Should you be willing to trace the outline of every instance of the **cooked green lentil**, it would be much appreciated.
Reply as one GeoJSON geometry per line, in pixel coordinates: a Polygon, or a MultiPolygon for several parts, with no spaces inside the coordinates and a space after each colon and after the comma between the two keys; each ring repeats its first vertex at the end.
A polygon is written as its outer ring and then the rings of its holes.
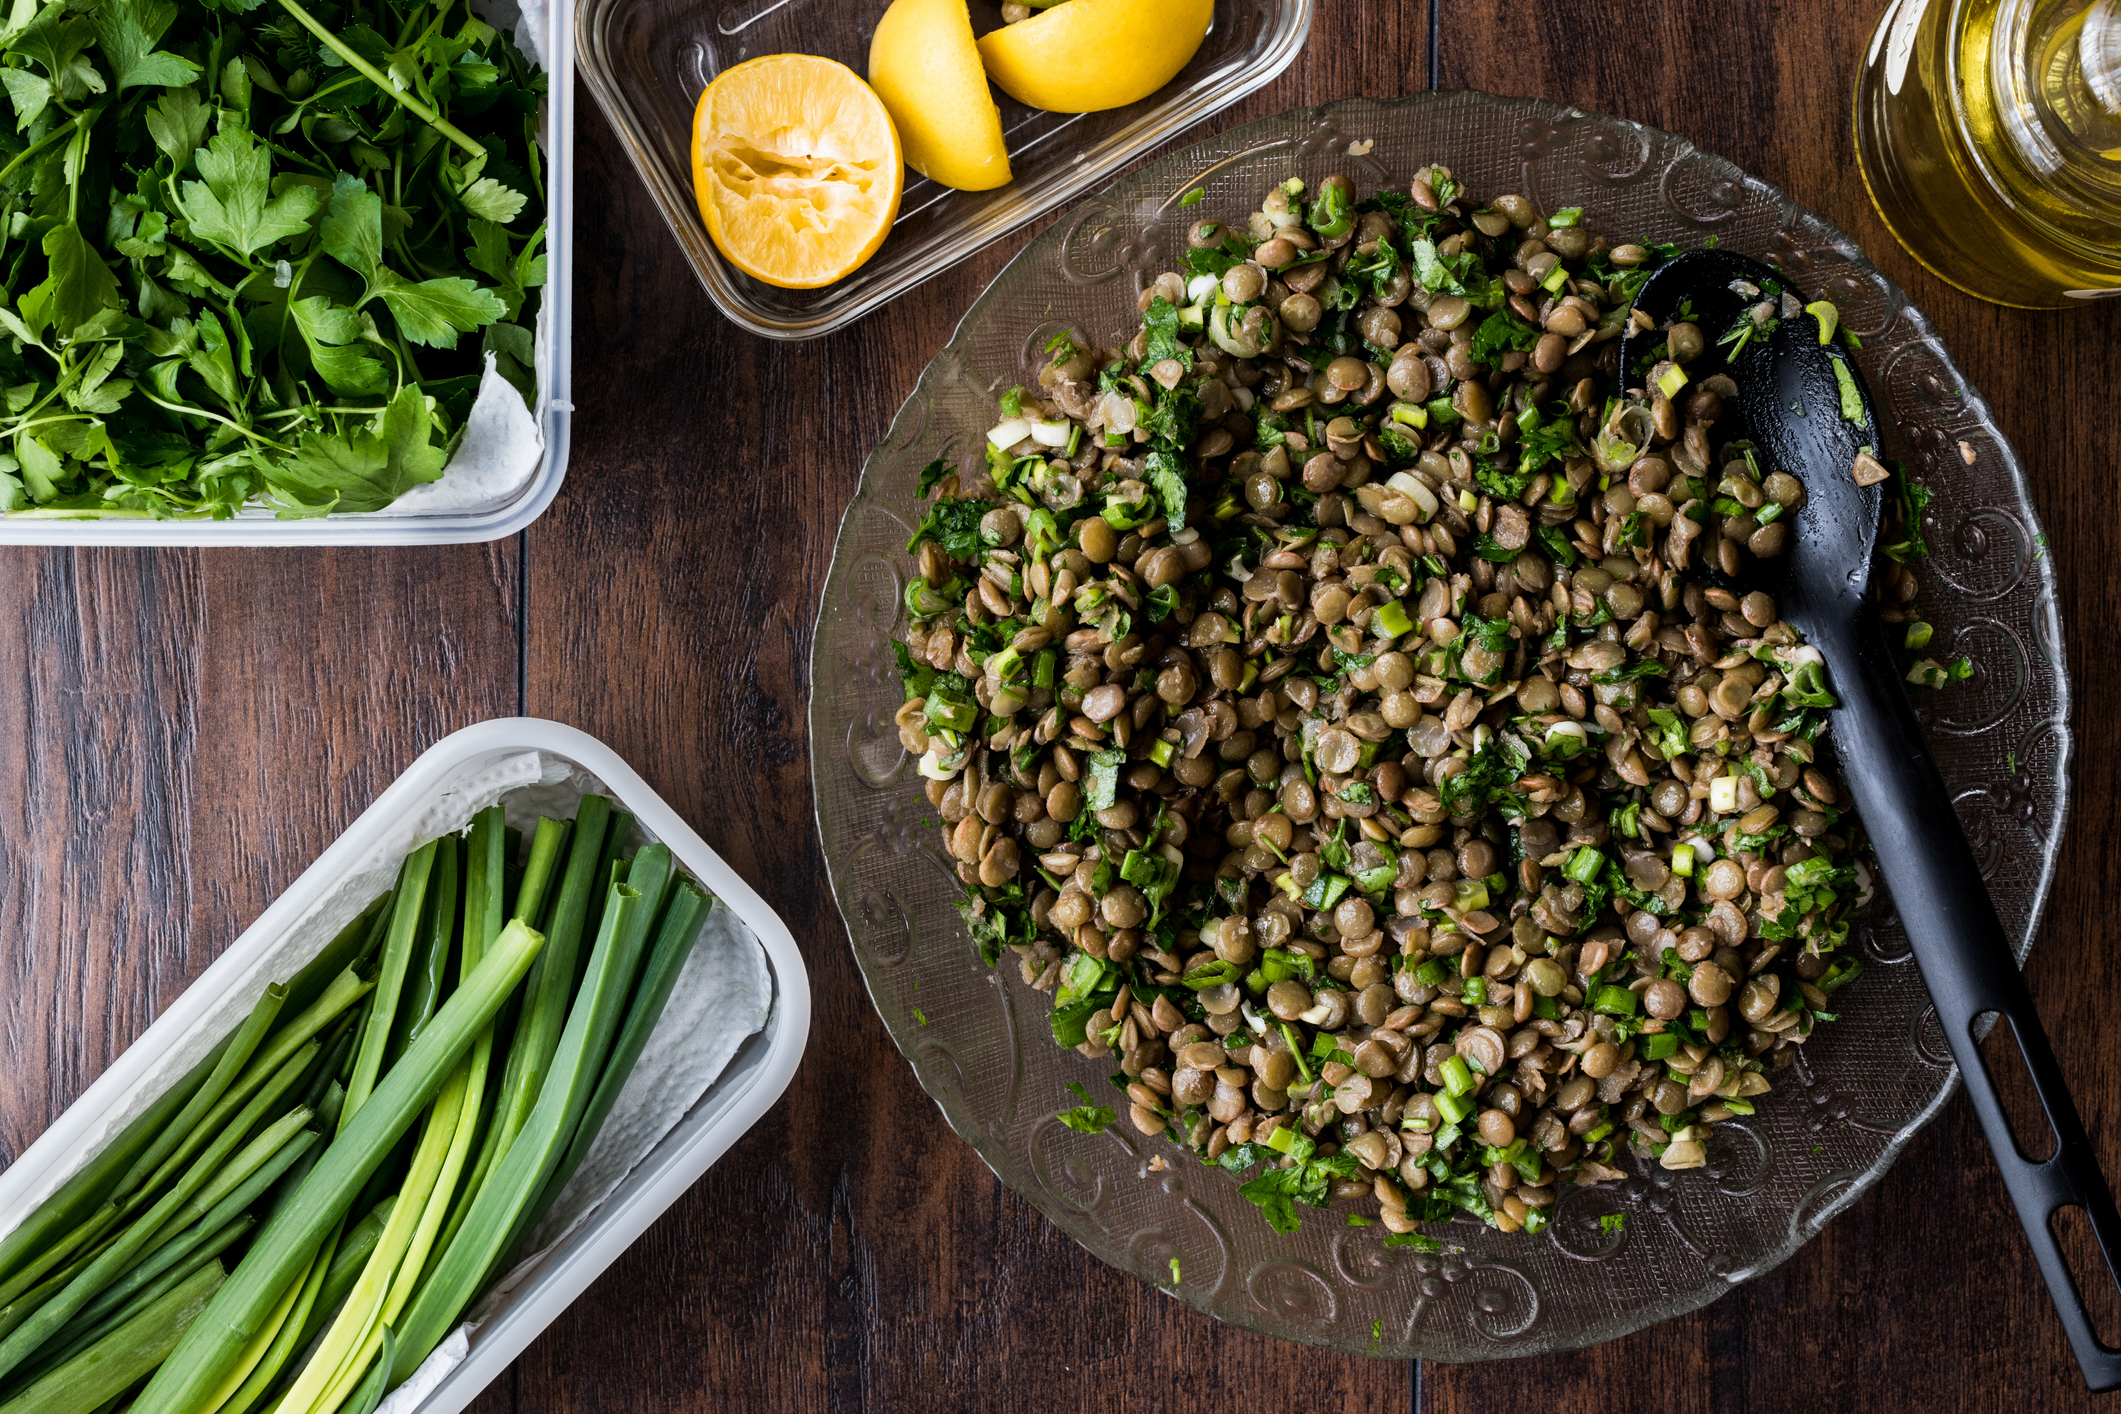
{"type": "MultiPolygon", "coordinates": [[[[1278,1231],[1294,1230],[1296,1204],[1373,1198],[1394,1235],[1464,1210],[1508,1232],[1542,1227],[1563,1184],[1616,1180],[1621,1146],[1673,1170],[1703,1165],[1710,1127],[1751,1110],[1860,967],[1843,948],[1870,887],[1858,828],[1820,742],[1828,696],[1820,662],[1763,592],[1728,587],[1748,558],[1781,555],[1804,488],[1713,433],[1730,380],[1685,373],[1707,343],[1692,322],[1673,322],[1649,367],[1615,366],[1634,291],[1672,247],[1616,244],[1515,194],[1476,207],[1442,166],[1362,202],[1344,177],[1275,187],[1241,230],[1197,220],[1183,262],[1142,293],[1143,327],[1121,351],[1062,334],[1032,390],[1010,389],[978,469],[931,463],[900,662],[908,697],[898,716],[968,893],[962,911],[987,962],[1014,953],[1026,984],[1051,994],[1054,1038],[1092,1058],[1115,1056],[1132,1123],[1237,1174],[1278,1231]]],[[[1897,564],[1884,580],[1894,605],[1912,598],[1913,579],[1897,564]]],[[[1095,1130],[1111,1112],[1087,1104],[1062,1118],[1095,1130]]]]}

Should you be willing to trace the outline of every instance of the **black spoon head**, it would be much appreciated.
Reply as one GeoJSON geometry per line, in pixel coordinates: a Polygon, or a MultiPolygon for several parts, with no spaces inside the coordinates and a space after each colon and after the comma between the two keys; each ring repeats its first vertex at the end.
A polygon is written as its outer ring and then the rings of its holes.
{"type": "Polygon", "coordinates": [[[1749,258],[1717,249],[1682,254],[1655,271],[1638,292],[1633,308],[1651,319],[1650,330],[1631,320],[1621,342],[1621,368],[1631,372],[1645,355],[1662,356],[1663,328],[1685,303],[1709,346],[1685,367],[1689,388],[1722,371],[1736,384],[1714,429],[1719,438],[1751,440],[1762,477],[1784,471],[1804,485],[1805,499],[1791,516],[1786,551],[1777,559],[1749,562],[1748,576],[1776,597],[1782,616],[1809,635],[1817,633],[1824,615],[1845,620],[1856,612],[1867,587],[1883,501],[1882,485],[1859,486],[1853,472],[1860,451],[1879,459],[1879,424],[1859,371],[1836,338],[1822,343],[1820,319],[1807,309],[1786,316],[1785,293],[1803,299],[1779,272],[1749,258]],[[1776,304],[1773,326],[1757,330],[1730,356],[1751,310],[1765,299],[1776,304]]]}

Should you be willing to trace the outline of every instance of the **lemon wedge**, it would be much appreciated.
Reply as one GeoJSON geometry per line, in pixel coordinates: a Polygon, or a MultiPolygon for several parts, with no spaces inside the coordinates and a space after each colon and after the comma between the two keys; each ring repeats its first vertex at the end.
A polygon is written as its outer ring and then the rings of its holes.
{"type": "Polygon", "coordinates": [[[815,288],[840,279],[863,264],[887,237],[900,203],[904,181],[901,143],[885,105],[874,91],[843,64],[812,56],[787,53],[757,58],[725,70],[704,91],[696,109],[692,158],[696,196],[709,236],[733,266],[762,281],[783,288],[815,288]]]}
{"type": "Polygon", "coordinates": [[[1066,0],[1026,20],[992,31],[977,42],[989,78],[1008,95],[1029,106],[1055,112],[1097,112],[1137,102],[1171,82],[1200,47],[1212,19],[1213,0],[1066,0]]]}
{"type": "Polygon", "coordinates": [[[944,185],[967,191],[989,190],[1009,182],[1011,173],[1000,122],[973,35],[966,0],[894,0],[877,25],[869,54],[869,78],[898,127],[908,167],[944,185]]]}

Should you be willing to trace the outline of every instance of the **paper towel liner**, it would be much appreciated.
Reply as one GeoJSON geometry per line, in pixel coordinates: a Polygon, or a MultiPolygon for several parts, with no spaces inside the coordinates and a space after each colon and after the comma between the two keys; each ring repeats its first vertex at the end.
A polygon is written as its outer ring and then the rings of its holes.
{"type": "MultiPolygon", "coordinates": [[[[470,1320],[450,1336],[386,1406],[394,1414],[409,1410],[467,1354],[471,1329],[497,1312],[556,1244],[594,1214],[598,1206],[699,1102],[747,1037],[764,1028],[774,992],[763,949],[751,928],[717,900],[644,1052],[582,1164],[530,1240],[535,1250],[480,1301],[470,1320]]],[[[540,815],[571,816],[583,795],[606,792],[602,781],[570,762],[540,750],[510,754],[461,779],[388,827],[366,854],[228,986],[199,1023],[158,1059],[120,1104],[112,1106],[73,1147],[69,1163],[52,1165],[0,1220],[2,1238],[240,1024],[268,983],[287,980],[394,883],[402,857],[428,841],[466,829],[476,812],[499,802],[509,824],[530,834],[540,815]]],[[[654,843],[654,836],[637,822],[631,844],[654,843]]]]}
{"type": "MultiPolygon", "coordinates": [[[[545,453],[543,428],[514,386],[497,374],[494,356],[486,354],[481,382],[461,440],[439,480],[417,485],[374,514],[378,517],[417,516],[500,509],[518,496],[533,478],[545,453]]],[[[549,16],[546,0],[474,0],[473,10],[494,28],[511,33],[520,49],[541,71],[548,67],[545,42],[549,16]]],[[[548,395],[551,360],[550,299],[540,298],[534,333],[536,390],[541,404],[548,395]]]]}

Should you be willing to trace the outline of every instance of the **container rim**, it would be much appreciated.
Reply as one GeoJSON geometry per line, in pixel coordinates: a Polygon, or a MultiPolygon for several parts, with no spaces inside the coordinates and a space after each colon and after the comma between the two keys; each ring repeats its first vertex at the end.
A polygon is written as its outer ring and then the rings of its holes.
{"type": "Polygon", "coordinates": [[[1285,72],[1307,41],[1315,18],[1316,0],[1279,0],[1286,16],[1263,57],[1231,84],[1211,92],[1185,94],[1145,112],[1105,141],[1104,150],[1044,180],[1007,188],[1017,201],[985,212],[967,226],[929,240],[903,272],[846,302],[797,315],[778,316],[752,305],[705,234],[689,189],[676,191],[666,179],[647,137],[648,123],[613,73],[602,44],[603,19],[628,0],[578,0],[582,77],[616,133],[644,186],[714,304],[731,322],[765,338],[786,341],[811,340],[833,332],[896,299],[1000,239],[1093,190],[1151,151],[1182,136],[1189,127],[1244,100],[1285,72]]]}

